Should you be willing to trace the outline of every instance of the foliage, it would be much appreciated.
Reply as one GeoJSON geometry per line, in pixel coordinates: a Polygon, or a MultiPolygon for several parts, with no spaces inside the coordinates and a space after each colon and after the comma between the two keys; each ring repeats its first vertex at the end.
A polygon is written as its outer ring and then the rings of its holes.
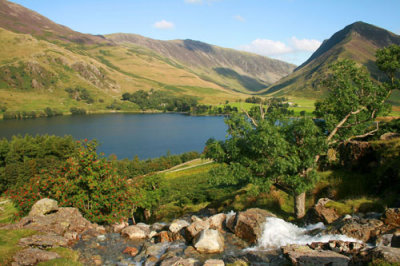
{"type": "Polygon", "coordinates": [[[315,156],[323,150],[324,146],[323,136],[312,120],[307,118],[289,119],[279,112],[271,111],[265,119],[262,113],[254,111],[250,117],[253,123],[243,115],[233,115],[226,120],[228,127],[229,138],[224,141],[216,141],[211,139],[206,143],[205,156],[225,165],[217,168],[212,172],[213,179],[210,181],[217,184],[242,184],[251,183],[255,185],[256,192],[261,191],[268,191],[272,184],[277,184],[297,194],[309,190],[315,182],[317,177],[314,169],[315,163],[315,156]]]}
{"type": "Polygon", "coordinates": [[[78,153],[66,160],[59,168],[43,170],[41,174],[36,176],[22,186],[11,189],[7,191],[7,195],[14,201],[21,212],[20,215],[27,213],[33,204],[37,200],[44,197],[52,198],[58,201],[60,206],[70,206],[77,207],[87,219],[93,222],[104,223],[111,223],[130,216],[134,199],[134,196],[139,197],[141,195],[133,195],[131,190],[128,185],[125,178],[119,177],[116,172],[112,167],[104,158],[100,158],[96,152],[97,143],[94,141],[89,141],[85,140],[80,146],[78,153]]]}
{"type": "Polygon", "coordinates": [[[72,107],[70,109],[71,114],[74,115],[85,115],[87,113],[86,109],[82,108],[72,107]]]}
{"type": "Polygon", "coordinates": [[[77,149],[77,144],[71,136],[61,137],[44,135],[35,137],[27,135],[25,136],[15,136],[9,141],[6,139],[0,139],[0,193],[9,188],[16,186],[20,186],[27,182],[42,170],[56,168],[69,157],[76,153],[77,149]]]}
{"type": "Polygon", "coordinates": [[[14,219],[15,214],[18,212],[13,203],[6,198],[1,197],[0,200],[0,224],[3,224],[12,223],[14,219]]]}
{"type": "Polygon", "coordinates": [[[88,90],[85,88],[79,87],[75,87],[77,88],[66,88],[65,90],[69,95],[69,97],[77,101],[84,101],[89,104],[94,103],[94,99],[93,98],[90,94],[88,90]]]}
{"type": "Polygon", "coordinates": [[[392,45],[387,47],[377,50],[376,55],[377,60],[376,61],[378,68],[386,74],[389,80],[388,82],[391,89],[400,89],[400,45],[392,45]]]}
{"type": "Polygon", "coordinates": [[[364,136],[365,133],[369,134],[373,134],[376,130],[371,129],[372,123],[375,117],[379,114],[383,114],[388,113],[390,106],[384,103],[388,96],[388,89],[383,86],[372,81],[369,74],[365,68],[357,67],[355,62],[350,60],[342,60],[332,65],[330,74],[325,81],[325,86],[331,90],[329,94],[324,100],[315,102],[315,113],[319,118],[323,118],[325,125],[325,130],[329,132],[328,141],[332,143],[351,139],[364,136]]]}

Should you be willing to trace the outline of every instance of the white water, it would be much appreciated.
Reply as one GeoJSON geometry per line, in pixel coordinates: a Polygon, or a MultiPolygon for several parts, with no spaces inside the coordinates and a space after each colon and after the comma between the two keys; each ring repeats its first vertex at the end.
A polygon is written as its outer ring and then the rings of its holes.
{"type": "Polygon", "coordinates": [[[275,249],[285,245],[294,244],[303,245],[310,244],[313,242],[328,242],[332,240],[338,240],[355,242],[359,242],[361,241],[342,235],[324,235],[318,234],[313,236],[307,234],[310,230],[319,229],[325,229],[324,225],[320,223],[302,228],[278,218],[268,217],[264,226],[262,237],[258,241],[258,245],[255,249],[261,250],[270,249],[275,249]]]}

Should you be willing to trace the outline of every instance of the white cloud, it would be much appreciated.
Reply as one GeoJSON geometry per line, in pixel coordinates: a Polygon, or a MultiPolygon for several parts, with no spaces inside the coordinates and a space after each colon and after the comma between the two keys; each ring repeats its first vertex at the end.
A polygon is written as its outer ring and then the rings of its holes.
{"type": "Polygon", "coordinates": [[[294,36],[286,42],[277,41],[265,39],[257,39],[253,41],[249,44],[240,46],[239,49],[246,51],[287,61],[297,64],[300,64],[311,55],[311,53],[318,49],[322,42],[312,39],[299,39],[294,36]]]}
{"type": "Polygon", "coordinates": [[[185,0],[185,3],[194,4],[199,4],[203,3],[203,0],[185,0]]]}
{"type": "Polygon", "coordinates": [[[309,51],[313,52],[318,49],[321,44],[321,42],[317,40],[313,39],[297,39],[297,38],[293,36],[290,41],[291,46],[296,50],[299,51],[309,51]]]}
{"type": "Polygon", "coordinates": [[[171,29],[175,27],[174,23],[164,20],[162,20],[154,23],[154,27],[160,29],[171,29]]]}
{"type": "Polygon", "coordinates": [[[236,20],[241,22],[245,22],[245,20],[242,16],[238,15],[234,16],[234,20],[235,18],[236,20]]]}

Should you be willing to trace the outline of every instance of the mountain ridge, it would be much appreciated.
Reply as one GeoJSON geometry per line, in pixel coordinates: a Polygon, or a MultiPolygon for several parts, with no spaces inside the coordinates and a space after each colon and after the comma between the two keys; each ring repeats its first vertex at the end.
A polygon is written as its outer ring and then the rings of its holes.
{"type": "Polygon", "coordinates": [[[298,67],[291,74],[264,90],[263,94],[304,96],[311,98],[323,97],[328,92],[321,88],[320,84],[326,74],[329,65],[344,57],[355,61],[360,65],[365,66],[370,72],[373,78],[378,79],[382,76],[375,64],[375,53],[377,49],[385,47],[392,44],[400,45],[400,36],[377,26],[359,21],[347,26],[335,33],[328,39],[324,41],[321,45],[311,56],[311,57],[298,67]]]}

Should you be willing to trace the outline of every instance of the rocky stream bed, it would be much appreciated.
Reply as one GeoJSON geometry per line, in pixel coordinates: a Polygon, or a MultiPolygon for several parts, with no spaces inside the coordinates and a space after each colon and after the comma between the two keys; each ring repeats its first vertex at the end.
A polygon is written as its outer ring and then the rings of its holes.
{"type": "Polygon", "coordinates": [[[313,221],[325,221],[326,225],[319,223],[302,228],[278,218],[273,214],[265,210],[254,208],[243,212],[226,214],[222,213],[206,216],[186,216],[175,220],[168,224],[156,223],[149,225],[142,223],[133,225],[123,222],[106,227],[91,223],[84,218],[76,208],[59,208],[56,201],[49,199],[42,199],[33,206],[31,212],[17,223],[4,226],[0,229],[35,229],[39,234],[21,239],[19,245],[26,247],[15,255],[13,265],[34,265],[42,261],[60,258],[59,254],[46,250],[52,247],[67,247],[80,252],[80,261],[85,265],[221,265],[232,263],[234,265],[364,265],[377,258],[387,262],[400,263],[400,208],[389,208],[383,214],[375,213],[348,215],[341,217],[333,215],[331,211],[323,207],[326,200],[320,200],[314,208],[313,221]]]}

